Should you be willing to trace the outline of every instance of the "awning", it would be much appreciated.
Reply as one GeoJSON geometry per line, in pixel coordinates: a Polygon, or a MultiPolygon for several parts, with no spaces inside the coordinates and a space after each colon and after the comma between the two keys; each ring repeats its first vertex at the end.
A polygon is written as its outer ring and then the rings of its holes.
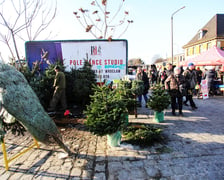
{"type": "Polygon", "coordinates": [[[220,49],[215,46],[213,47],[197,56],[196,56],[193,58],[189,59],[182,63],[183,66],[187,66],[188,64],[192,62],[196,66],[211,66],[224,65],[224,51],[220,49]]]}

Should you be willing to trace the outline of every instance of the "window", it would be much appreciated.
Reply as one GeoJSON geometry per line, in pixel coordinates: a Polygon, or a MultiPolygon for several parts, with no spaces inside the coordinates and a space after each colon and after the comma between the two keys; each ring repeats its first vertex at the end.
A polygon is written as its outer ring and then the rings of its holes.
{"type": "Polygon", "coordinates": [[[189,48],[187,48],[186,51],[186,56],[189,56],[189,48]]]}
{"type": "Polygon", "coordinates": [[[206,33],[207,31],[208,30],[201,29],[198,34],[198,36],[199,34],[198,39],[202,39],[206,33]]]}
{"type": "Polygon", "coordinates": [[[199,53],[203,52],[202,51],[202,45],[199,45],[199,53]]]}
{"type": "Polygon", "coordinates": [[[195,45],[192,49],[192,54],[193,56],[196,52],[195,51],[195,45]]]}
{"type": "Polygon", "coordinates": [[[208,42],[207,45],[207,50],[211,48],[211,42],[208,42]]]}

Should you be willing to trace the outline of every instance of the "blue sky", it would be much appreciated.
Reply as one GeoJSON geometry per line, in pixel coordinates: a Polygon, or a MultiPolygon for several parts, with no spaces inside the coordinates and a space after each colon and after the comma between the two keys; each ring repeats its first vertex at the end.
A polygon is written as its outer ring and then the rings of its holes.
{"type": "MultiPolygon", "coordinates": [[[[171,14],[185,5],[186,7],[174,15],[173,25],[174,37],[174,54],[182,52],[182,46],[186,44],[197,32],[201,28],[217,13],[224,13],[224,9],[223,0],[137,0],[125,0],[125,5],[124,10],[129,10],[129,19],[132,19],[134,22],[127,31],[121,38],[128,40],[128,58],[140,58],[148,64],[157,57],[161,57],[165,58],[171,56],[171,14]]],[[[73,12],[78,10],[80,7],[88,9],[92,0],[57,0],[58,6],[58,12],[56,18],[53,23],[49,28],[49,30],[53,31],[53,35],[51,39],[59,40],[68,39],[93,39],[95,38],[85,31],[78,22],[73,14],[73,12]]],[[[112,9],[115,9],[121,0],[107,0],[112,3],[112,9]]],[[[44,34],[36,40],[44,40],[44,34]]]]}
{"type": "MultiPolygon", "coordinates": [[[[125,0],[125,9],[129,10],[129,19],[133,19],[135,21],[121,38],[128,40],[128,58],[142,58],[146,63],[150,63],[154,58],[159,56],[165,58],[171,56],[171,14],[183,6],[187,6],[174,15],[173,23],[174,53],[181,53],[183,45],[190,41],[200,28],[202,28],[216,13],[224,13],[223,0],[157,0],[143,0],[139,1],[135,0],[125,0]]],[[[58,15],[55,21],[56,24],[63,20],[57,36],[54,38],[59,39],[85,39],[94,38],[87,33],[80,25],[72,13],[81,7],[88,9],[91,0],[58,0],[58,15]]],[[[113,0],[114,7],[121,0],[113,0]]]]}

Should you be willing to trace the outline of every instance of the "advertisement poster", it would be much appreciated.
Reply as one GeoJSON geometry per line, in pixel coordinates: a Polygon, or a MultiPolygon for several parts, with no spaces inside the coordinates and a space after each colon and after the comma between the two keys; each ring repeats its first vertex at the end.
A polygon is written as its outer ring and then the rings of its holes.
{"type": "Polygon", "coordinates": [[[65,71],[70,71],[73,69],[78,69],[83,67],[85,61],[89,61],[92,66],[92,70],[96,73],[97,82],[101,82],[105,80],[110,80],[119,79],[126,75],[127,69],[127,40],[114,40],[110,41],[104,40],[73,40],[69,41],[32,41],[26,42],[25,46],[26,50],[26,59],[31,70],[37,61],[40,65],[40,70],[43,71],[50,65],[48,64],[53,64],[59,60],[63,61],[65,67],[65,71]]]}
{"type": "Polygon", "coordinates": [[[208,87],[207,80],[202,80],[201,83],[201,90],[203,99],[207,99],[209,97],[208,94],[208,87]]]}

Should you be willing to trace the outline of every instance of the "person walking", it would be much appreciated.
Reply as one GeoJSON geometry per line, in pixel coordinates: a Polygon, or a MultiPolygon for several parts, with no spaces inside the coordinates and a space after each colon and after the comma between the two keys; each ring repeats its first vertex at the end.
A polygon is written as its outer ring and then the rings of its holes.
{"type": "Polygon", "coordinates": [[[197,67],[196,71],[197,77],[197,82],[196,87],[198,87],[194,89],[196,89],[196,94],[198,98],[200,97],[201,89],[201,84],[203,73],[201,69],[199,68],[201,67],[197,67]]]}
{"type": "Polygon", "coordinates": [[[203,73],[201,69],[199,68],[201,67],[197,67],[196,71],[197,77],[197,84],[201,84],[202,77],[203,73]]]}
{"type": "Polygon", "coordinates": [[[172,113],[175,117],[176,115],[175,111],[176,107],[176,100],[177,100],[179,112],[180,117],[181,116],[183,116],[182,109],[183,100],[183,96],[182,94],[184,90],[185,86],[185,79],[183,75],[181,73],[181,68],[179,67],[175,67],[174,69],[174,73],[170,74],[165,81],[165,89],[168,90],[171,98],[171,103],[172,113]]]}
{"type": "MultiPolygon", "coordinates": [[[[147,94],[149,89],[149,79],[147,75],[142,69],[143,68],[139,67],[138,66],[136,76],[136,80],[142,80],[144,84],[144,89],[143,94],[138,96],[139,105],[141,108],[142,100],[142,95],[143,95],[145,102],[145,104],[147,104],[147,100],[148,100],[147,94]]],[[[146,106],[147,108],[147,105],[146,106]]]]}
{"type": "Polygon", "coordinates": [[[216,95],[215,94],[215,87],[214,80],[217,79],[217,72],[216,72],[214,67],[210,69],[205,73],[205,77],[203,77],[207,80],[208,86],[208,91],[210,96],[216,95]]]}
{"type": "Polygon", "coordinates": [[[48,111],[55,111],[56,107],[59,101],[61,104],[61,110],[65,110],[67,108],[65,90],[66,86],[66,82],[65,75],[61,70],[59,66],[57,65],[54,69],[56,73],[54,80],[54,84],[53,85],[54,89],[54,93],[52,99],[50,103],[50,107],[49,107],[48,111]]]}
{"type": "Polygon", "coordinates": [[[166,70],[166,69],[164,66],[159,75],[159,79],[160,81],[158,82],[164,85],[164,83],[167,77],[166,70]]]}
{"type": "Polygon", "coordinates": [[[149,76],[150,86],[156,85],[155,84],[157,83],[158,77],[158,72],[156,67],[154,63],[153,66],[152,64],[149,71],[149,75],[148,78],[149,76]]]}
{"type": "Polygon", "coordinates": [[[193,63],[189,63],[187,68],[184,72],[183,74],[185,78],[186,84],[186,101],[185,99],[184,104],[187,105],[187,103],[188,99],[190,101],[190,105],[192,109],[193,110],[197,109],[197,107],[194,102],[193,99],[193,95],[194,91],[197,81],[197,76],[194,65],[193,63]]]}

